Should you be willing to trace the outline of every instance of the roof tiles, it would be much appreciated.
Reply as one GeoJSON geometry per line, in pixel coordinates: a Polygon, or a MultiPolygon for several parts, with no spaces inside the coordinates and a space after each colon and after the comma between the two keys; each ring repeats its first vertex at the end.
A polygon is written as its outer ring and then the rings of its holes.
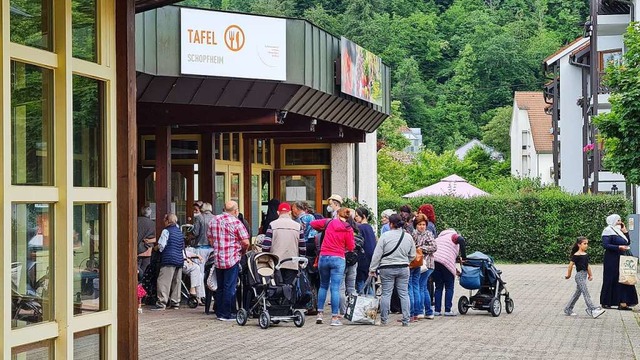
{"type": "Polygon", "coordinates": [[[516,105],[520,110],[527,110],[531,128],[531,132],[536,152],[541,153],[551,153],[552,151],[553,136],[549,130],[552,127],[551,116],[545,113],[545,108],[549,105],[544,101],[543,92],[515,92],[514,96],[516,105]]]}

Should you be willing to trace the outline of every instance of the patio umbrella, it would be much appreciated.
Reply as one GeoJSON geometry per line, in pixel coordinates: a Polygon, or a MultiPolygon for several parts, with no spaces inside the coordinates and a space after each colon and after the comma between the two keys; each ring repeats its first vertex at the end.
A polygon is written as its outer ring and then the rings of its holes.
{"type": "Polygon", "coordinates": [[[444,178],[440,182],[402,196],[404,198],[410,198],[437,195],[446,195],[464,198],[468,198],[478,196],[484,196],[489,194],[468,183],[468,181],[457,175],[454,174],[444,178]]]}

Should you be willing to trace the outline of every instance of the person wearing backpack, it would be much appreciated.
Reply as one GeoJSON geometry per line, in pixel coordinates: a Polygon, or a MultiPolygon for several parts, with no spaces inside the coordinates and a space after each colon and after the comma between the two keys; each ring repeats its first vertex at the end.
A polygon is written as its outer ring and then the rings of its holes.
{"type": "Polygon", "coordinates": [[[403,229],[404,224],[399,214],[394,214],[389,217],[389,222],[391,230],[383,234],[380,238],[375,248],[370,267],[370,276],[375,276],[378,270],[382,286],[381,309],[381,325],[387,325],[390,309],[391,298],[394,287],[396,288],[400,299],[402,312],[402,326],[408,326],[410,319],[410,301],[408,293],[409,271],[409,264],[416,256],[416,249],[412,236],[403,229]]]}
{"type": "Polygon", "coordinates": [[[331,295],[331,309],[332,313],[331,326],[337,326],[342,325],[339,316],[340,292],[340,284],[345,272],[345,252],[355,250],[354,232],[352,227],[348,225],[347,220],[349,217],[349,210],[345,208],[338,209],[337,218],[331,219],[314,220],[310,224],[315,230],[321,232],[319,236],[321,240],[318,247],[320,250],[318,264],[318,268],[320,276],[320,288],[318,294],[318,315],[316,323],[323,324],[323,313],[327,292],[330,291],[331,295]]]}

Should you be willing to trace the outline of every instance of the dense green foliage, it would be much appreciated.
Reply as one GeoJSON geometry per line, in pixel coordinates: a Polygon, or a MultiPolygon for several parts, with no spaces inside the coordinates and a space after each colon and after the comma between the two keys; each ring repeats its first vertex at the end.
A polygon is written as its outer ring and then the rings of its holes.
{"type": "Polygon", "coordinates": [[[611,105],[611,112],[599,115],[593,119],[605,141],[605,164],[610,170],[624,175],[626,180],[633,184],[640,184],[640,25],[635,23],[629,26],[624,38],[625,50],[622,64],[607,66],[605,80],[612,92],[609,101],[611,105]]]}
{"type": "Polygon", "coordinates": [[[400,200],[379,199],[379,209],[396,209],[408,202],[414,210],[424,203],[433,204],[436,211],[438,231],[453,227],[467,239],[468,245],[467,253],[481,251],[492,256],[497,260],[517,263],[530,262],[559,263],[568,262],[570,250],[577,236],[586,236],[594,243],[588,250],[593,262],[601,262],[603,251],[600,245],[601,233],[606,224],[605,217],[613,213],[617,213],[624,217],[628,213],[629,205],[624,197],[610,196],[569,195],[558,191],[544,191],[540,193],[524,195],[520,194],[463,199],[445,196],[400,200]]]}
{"type": "MultiPolygon", "coordinates": [[[[469,151],[466,157],[462,161],[451,151],[446,151],[439,155],[429,149],[418,153],[410,163],[404,163],[397,160],[394,152],[384,148],[378,152],[378,196],[387,198],[398,197],[433,184],[450,175],[456,174],[464,178],[474,185],[481,182],[491,188],[495,188],[497,181],[509,182],[510,162],[493,161],[488,154],[477,146],[469,151]]],[[[515,179],[510,181],[517,182],[520,180],[515,179]]]]}
{"type": "Polygon", "coordinates": [[[582,25],[588,14],[588,2],[584,0],[452,0],[256,0],[186,0],[179,4],[209,8],[305,18],[338,36],[343,35],[379,55],[392,70],[392,99],[400,101],[402,112],[409,126],[422,128],[426,147],[437,152],[455,148],[474,138],[483,138],[483,128],[495,115],[491,110],[511,105],[513,92],[517,90],[540,90],[544,81],[541,63],[544,58],[581,34],[582,25]]]}

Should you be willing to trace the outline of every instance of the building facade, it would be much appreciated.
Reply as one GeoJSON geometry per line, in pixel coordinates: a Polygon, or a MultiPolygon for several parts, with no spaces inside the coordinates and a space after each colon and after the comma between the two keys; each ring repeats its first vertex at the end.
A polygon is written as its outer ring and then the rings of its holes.
{"type": "MultiPolygon", "coordinates": [[[[136,216],[140,205],[153,203],[157,215],[176,211],[185,221],[192,201],[199,198],[220,206],[224,201],[237,200],[255,230],[263,202],[274,196],[286,201],[307,200],[320,212],[329,193],[362,198],[375,207],[375,129],[389,115],[389,69],[370,53],[345,39],[337,38],[300,19],[276,19],[281,48],[257,47],[250,27],[224,29],[226,37],[208,28],[179,29],[181,8],[171,7],[154,10],[175,1],[139,0],[110,1],[50,0],[38,1],[0,1],[2,65],[0,109],[3,113],[0,181],[2,245],[0,306],[3,312],[0,342],[3,359],[137,359],[136,216]],[[226,57],[230,73],[214,73],[182,66],[180,49],[190,49],[179,41],[190,40],[194,64],[224,65],[221,55],[206,53],[214,45],[226,46],[229,51],[239,53],[244,46],[260,53],[256,59],[226,57]],[[365,84],[356,81],[361,68],[341,65],[356,64],[342,59],[342,54],[367,57],[378,77],[365,84]]],[[[216,13],[218,19],[241,18],[244,14],[216,13]]],[[[252,16],[256,23],[275,21],[271,18],[252,16]]]]}

